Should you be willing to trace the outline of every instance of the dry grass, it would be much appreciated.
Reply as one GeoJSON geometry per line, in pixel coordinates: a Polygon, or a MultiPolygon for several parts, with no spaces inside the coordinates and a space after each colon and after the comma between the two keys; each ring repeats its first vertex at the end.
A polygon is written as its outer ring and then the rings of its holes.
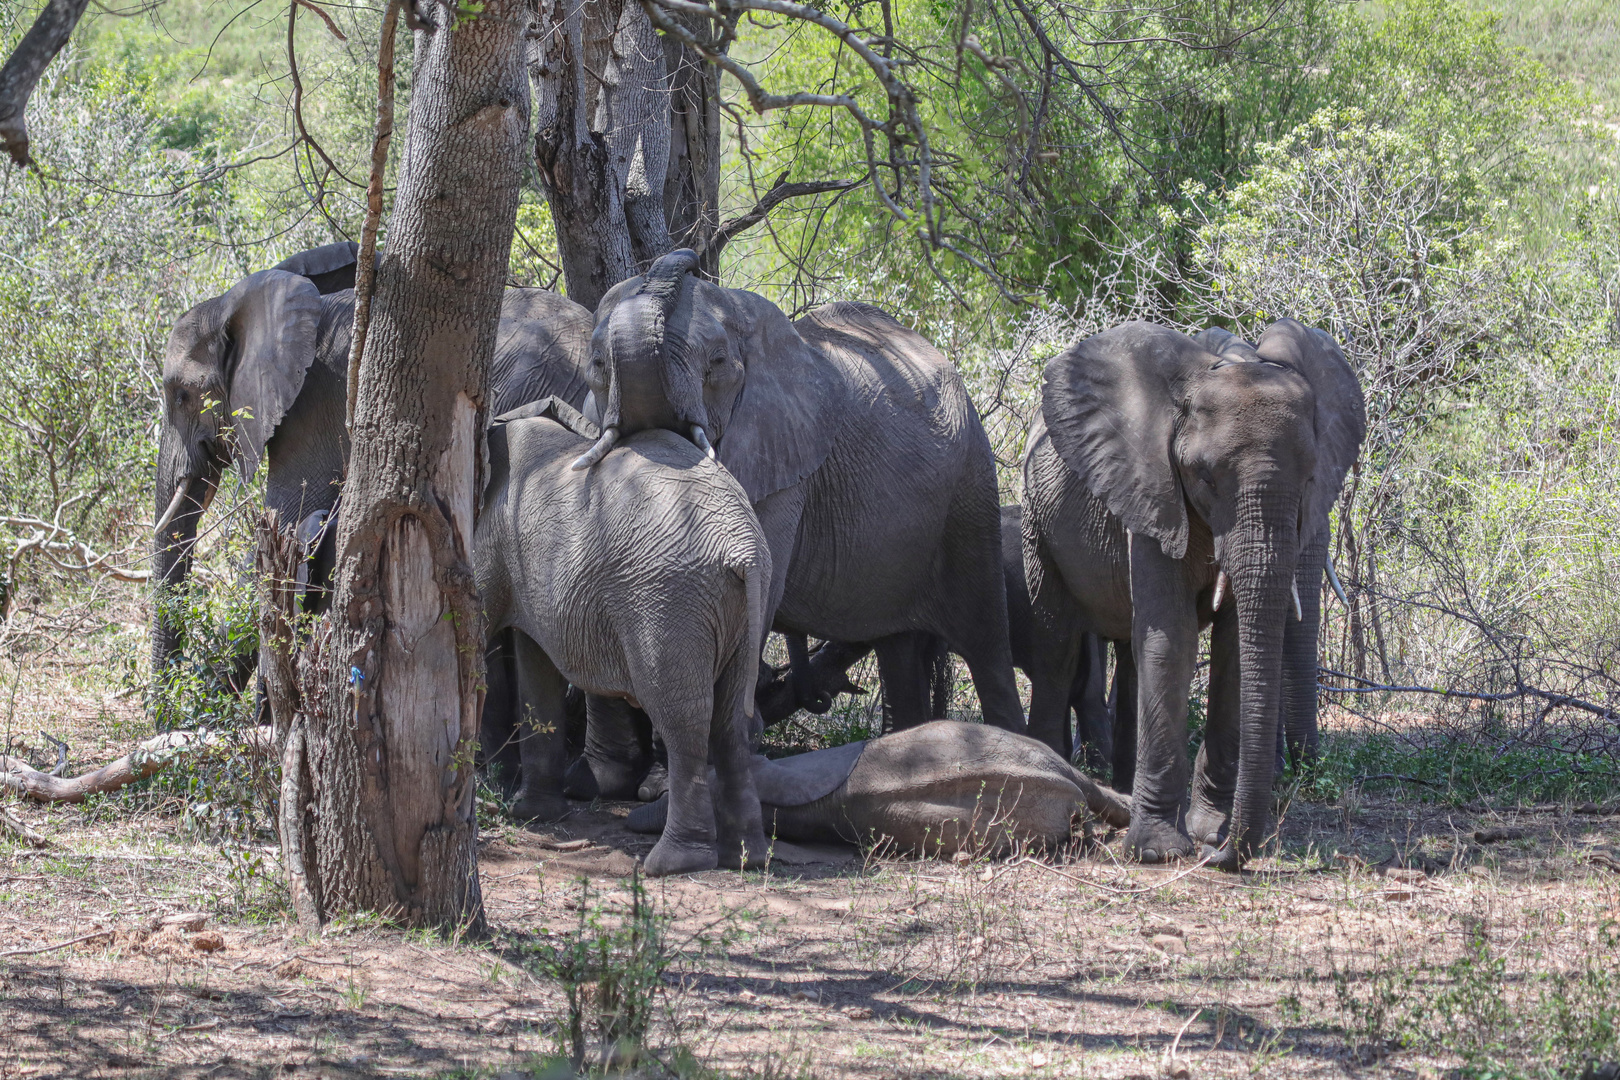
{"type": "MultiPolygon", "coordinates": [[[[882,1076],[1163,1076],[1168,1047],[1198,1076],[1433,1075],[1454,1062],[1394,1051],[1357,1008],[1393,972],[1452,965],[1480,934],[1505,954],[1512,978],[1578,967],[1603,926],[1620,918],[1620,875],[1589,857],[1620,842],[1616,819],[1549,812],[1475,816],[1366,799],[1353,806],[1292,806],[1283,826],[1287,852],[1242,876],[1117,866],[1108,847],[1063,864],[1025,860],[939,864],[818,850],[815,862],[759,874],[709,873],[650,885],[678,951],[655,1044],[685,1047],[708,1068],[741,1075],[882,1076]],[[1524,837],[1488,846],[1472,841],[1474,830],[1508,825],[1524,837]],[[1386,867],[1406,863],[1431,871],[1386,876],[1386,867]]],[[[21,811],[58,844],[48,852],[0,849],[0,947],[30,949],[106,928],[116,935],[63,950],[0,960],[0,1077],[453,1075],[532,1064],[555,1050],[563,995],[516,964],[522,943],[568,933],[577,923],[582,875],[611,910],[625,902],[626,877],[650,844],[622,829],[623,805],[581,809],[553,829],[487,828],[480,857],[494,941],[446,942],[377,925],[338,925],[317,941],[302,941],[284,921],[269,882],[219,843],[185,835],[179,815],[148,812],[131,818],[74,809],[21,811]],[[142,937],[154,917],[191,909],[207,912],[226,947],[203,954],[178,932],[142,937]],[[575,837],[592,841],[585,850],[560,854],[546,845],[575,837]]]]}

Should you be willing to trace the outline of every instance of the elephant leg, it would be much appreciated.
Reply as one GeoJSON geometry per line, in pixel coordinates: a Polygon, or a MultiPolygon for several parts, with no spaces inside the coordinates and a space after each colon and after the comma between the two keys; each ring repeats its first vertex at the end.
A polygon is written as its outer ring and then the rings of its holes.
{"type": "Polygon", "coordinates": [[[918,726],[936,717],[929,715],[932,695],[930,654],[933,636],[924,631],[906,631],[879,639],[874,645],[884,694],[883,717],[885,732],[898,731],[918,726]]]}
{"type": "Polygon", "coordinates": [[[952,654],[944,641],[936,636],[930,636],[925,662],[929,680],[931,700],[930,719],[947,719],[954,688],[954,667],[952,654]]]}
{"type": "Polygon", "coordinates": [[[1107,696],[1106,645],[1096,634],[1082,635],[1079,669],[1071,689],[1069,705],[1076,715],[1076,735],[1088,767],[1100,771],[1113,757],[1113,718],[1109,710],[1107,696]]]}
{"type": "Polygon", "coordinates": [[[509,628],[497,633],[486,652],[486,689],[480,729],[479,763],[493,784],[510,794],[521,780],[521,764],[517,736],[517,720],[520,704],[516,695],[515,648],[513,638],[519,631],[509,628]]]}
{"type": "Polygon", "coordinates": [[[1068,758],[1073,743],[1069,732],[1069,698],[1080,662],[1082,635],[1079,628],[1077,605],[1044,546],[1025,537],[1024,558],[1031,590],[1030,663],[1026,672],[1032,686],[1027,734],[1068,758]]]}
{"type": "Polygon", "coordinates": [[[1127,795],[1133,790],[1137,761],[1138,737],[1138,699],[1137,670],[1131,641],[1114,640],[1115,676],[1111,693],[1113,718],[1112,787],[1127,795]]]}
{"type": "Polygon", "coordinates": [[[651,877],[711,870],[720,865],[716,842],[716,808],[709,770],[710,737],[716,705],[712,688],[706,699],[674,700],[646,703],[654,726],[661,730],[668,752],[669,783],[667,820],[660,839],[645,860],[645,872],[651,877]]]}
{"type": "Polygon", "coordinates": [[[1188,585],[1183,563],[1165,555],[1156,540],[1133,534],[1130,540],[1130,567],[1133,616],[1132,650],[1137,663],[1137,758],[1132,797],[1132,821],[1126,840],[1128,853],[1146,863],[1189,856],[1194,848],[1184,829],[1184,809],[1188,793],[1187,703],[1196,661],[1199,628],[1194,590],[1188,585]]]}
{"type": "Polygon", "coordinates": [[[714,710],[709,731],[708,757],[714,768],[714,805],[718,863],[721,868],[759,869],[765,865],[768,848],[764,832],[760,803],[755,789],[748,738],[747,696],[752,680],[750,657],[741,651],[727,666],[715,691],[714,710]]]}
{"type": "Polygon", "coordinates": [[[568,812],[568,805],[563,793],[563,776],[566,759],[564,701],[568,685],[551,660],[531,638],[519,631],[513,631],[513,641],[517,688],[523,712],[519,722],[519,746],[522,765],[522,781],[513,806],[513,814],[521,820],[556,820],[568,812]]]}
{"type": "Polygon", "coordinates": [[[1006,585],[1003,569],[1001,513],[995,498],[983,498],[983,492],[995,493],[994,473],[987,474],[985,489],[963,490],[953,503],[945,531],[944,594],[938,597],[937,609],[943,621],[937,628],[951,652],[963,657],[979,699],[984,722],[1018,734],[1027,734],[1028,728],[1014,673],[1010,639],[1006,585]]]}
{"type": "Polygon", "coordinates": [[[1302,548],[1296,571],[1296,583],[1301,605],[1302,619],[1288,621],[1285,626],[1282,663],[1282,702],[1279,729],[1285,734],[1288,757],[1297,766],[1315,761],[1318,753],[1318,666],[1322,587],[1326,564],[1329,533],[1325,528],[1302,548]]]}
{"type": "Polygon", "coordinates": [[[1044,743],[1067,760],[1072,752],[1072,740],[1069,721],[1071,690],[1076,679],[1080,660],[1080,634],[1051,638],[1042,638],[1035,646],[1029,676],[1032,688],[1029,715],[1028,736],[1044,743]]]}
{"type": "Polygon", "coordinates": [[[1237,604],[1229,603],[1215,614],[1210,643],[1211,660],[1206,728],[1195,767],[1187,824],[1188,833],[1196,841],[1218,847],[1223,843],[1231,812],[1239,763],[1241,680],[1237,604]]]}
{"type": "Polygon", "coordinates": [[[577,798],[633,799],[652,762],[651,727],[646,715],[622,699],[586,694],[587,723],[583,756],[569,772],[569,793],[577,798]]]}

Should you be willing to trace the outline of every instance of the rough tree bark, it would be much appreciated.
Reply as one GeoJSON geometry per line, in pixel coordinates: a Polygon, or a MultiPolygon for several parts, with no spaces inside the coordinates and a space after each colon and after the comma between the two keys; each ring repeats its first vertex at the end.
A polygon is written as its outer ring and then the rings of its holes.
{"type": "MultiPolygon", "coordinates": [[[[611,286],[637,273],[678,244],[703,250],[718,223],[720,132],[717,70],[679,42],[659,37],[637,0],[540,0],[538,25],[529,47],[529,69],[535,96],[535,162],[555,223],[567,294],[592,309],[611,286]]],[[[693,23],[693,30],[712,34],[711,23],[693,23]]],[[[711,278],[717,267],[704,265],[711,278]]]]}
{"type": "MultiPolygon", "coordinates": [[[[337,529],[332,609],[299,650],[295,686],[271,706],[284,741],[281,825],[284,855],[301,921],[312,926],[341,911],[376,910],[417,925],[482,925],[475,855],[474,752],[482,700],[483,621],[469,561],[477,501],[484,480],[479,441],[485,419],[487,382],[524,161],[529,109],[521,43],[531,19],[525,0],[490,0],[475,17],[435,4],[431,23],[416,29],[415,76],[408,139],[353,410],[353,445],[337,529]]],[[[296,553],[282,552],[266,562],[271,572],[296,553]]],[[[292,681],[271,665],[271,685],[292,681]]]]}

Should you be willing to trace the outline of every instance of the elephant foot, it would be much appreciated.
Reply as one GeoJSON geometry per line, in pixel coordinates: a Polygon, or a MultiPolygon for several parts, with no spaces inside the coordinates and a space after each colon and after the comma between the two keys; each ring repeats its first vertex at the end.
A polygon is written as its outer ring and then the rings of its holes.
{"type": "Polygon", "coordinates": [[[652,802],[665,794],[668,790],[668,769],[662,762],[655,762],[649,770],[639,786],[637,794],[642,802],[652,802]]]}
{"type": "Polygon", "coordinates": [[[559,820],[571,810],[567,800],[561,796],[549,793],[536,793],[520,792],[513,804],[511,810],[512,815],[520,821],[538,821],[547,822],[559,820]]]}
{"type": "Polygon", "coordinates": [[[574,759],[567,768],[564,780],[564,793],[570,798],[586,801],[600,797],[601,791],[588,761],[583,755],[574,759]]]}
{"type": "Polygon", "coordinates": [[[1200,858],[1208,860],[1208,865],[1217,869],[1236,873],[1243,869],[1244,861],[1238,856],[1236,846],[1229,841],[1217,847],[1209,843],[1203,843],[1200,858]]]}
{"type": "Polygon", "coordinates": [[[700,872],[717,868],[719,864],[718,854],[713,844],[701,844],[679,843],[666,836],[657,843],[645,861],[644,870],[648,877],[658,877],[700,872]]]}
{"type": "Polygon", "coordinates": [[[1134,818],[1126,837],[1126,851],[1128,856],[1143,863],[1153,864],[1189,858],[1194,850],[1192,842],[1173,822],[1147,818],[1134,818]]]}
{"type": "Polygon", "coordinates": [[[1188,812],[1186,820],[1187,833],[1193,840],[1210,848],[1218,847],[1222,844],[1228,825],[1229,815],[1208,806],[1198,806],[1195,799],[1195,806],[1188,812]]]}
{"type": "Polygon", "coordinates": [[[643,779],[648,771],[646,761],[628,763],[601,759],[592,762],[587,755],[588,767],[595,780],[601,797],[608,799],[635,799],[643,779]]]}
{"type": "Polygon", "coordinates": [[[667,794],[655,800],[634,808],[630,812],[626,820],[626,827],[634,833],[657,835],[662,833],[668,818],[668,799],[667,794]]]}

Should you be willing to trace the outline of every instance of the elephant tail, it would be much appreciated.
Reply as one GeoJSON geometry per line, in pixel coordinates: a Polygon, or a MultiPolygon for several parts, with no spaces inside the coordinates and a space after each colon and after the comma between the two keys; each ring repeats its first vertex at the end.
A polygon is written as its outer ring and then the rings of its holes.
{"type": "MultiPolygon", "coordinates": [[[[745,646],[745,664],[751,665],[757,663],[762,649],[765,630],[767,588],[770,580],[769,557],[766,553],[763,559],[748,559],[735,569],[744,582],[748,616],[748,635],[745,646]]],[[[745,694],[745,714],[752,720],[756,713],[755,692],[755,680],[750,678],[745,694]]],[[[761,553],[765,550],[761,544],[761,553]]]]}

